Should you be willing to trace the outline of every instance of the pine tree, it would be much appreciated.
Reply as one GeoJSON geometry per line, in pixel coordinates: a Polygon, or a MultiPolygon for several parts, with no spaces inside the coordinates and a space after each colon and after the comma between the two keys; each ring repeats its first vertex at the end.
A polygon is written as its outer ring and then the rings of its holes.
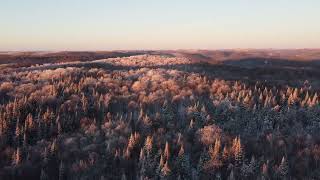
{"type": "Polygon", "coordinates": [[[122,173],[121,180],[127,180],[125,173],[122,173]]]}
{"type": "Polygon", "coordinates": [[[287,179],[288,177],[289,172],[289,168],[287,160],[285,157],[283,157],[281,163],[278,168],[278,172],[281,179],[287,179]]]}
{"type": "Polygon", "coordinates": [[[261,175],[261,179],[265,180],[268,179],[268,166],[265,162],[262,166],[261,172],[262,170],[261,175]]]}
{"type": "Polygon", "coordinates": [[[58,147],[57,146],[57,140],[55,139],[52,143],[50,149],[50,153],[51,155],[55,155],[57,151],[58,147]]]}
{"type": "Polygon", "coordinates": [[[162,113],[164,118],[167,122],[171,122],[173,120],[174,116],[173,108],[171,106],[168,102],[167,100],[166,100],[163,105],[162,108],[162,113]]]}
{"type": "Polygon", "coordinates": [[[171,175],[171,170],[168,164],[168,162],[166,162],[164,166],[161,170],[160,178],[161,180],[165,180],[170,179],[171,175]]]}
{"type": "Polygon", "coordinates": [[[63,131],[60,117],[59,115],[56,120],[57,127],[57,131],[59,135],[63,133],[63,131]]]}
{"type": "Polygon", "coordinates": [[[139,164],[140,168],[139,173],[140,179],[144,179],[146,176],[146,170],[147,172],[145,165],[145,160],[143,159],[144,160],[140,160],[139,164]]]}
{"type": "Polygon", "coordinates": [[[189,129],[193,129],[195,124],[194,119],[191,119],[190,123],[189,124],[189,129]]]}
{"type": "Polygon", "coordinates": [[[140,162],[145,160],[145,155],[144,150],[145,149],[141,148],[139,156],[139,164],[140,162]]]}
{"type": "Polygon", "coordinates": [[[215,180],[222,180],[222,177],[220,172],[217,172],[215,176],[215,180]]]}
{"type": "Polygon", "coordinates": [[[228,177],[228,180],[235,180],[234,170],[232,169],[228,177]]]}
{"type": "Polygon", "coordinates": [[[26,129],[24,130],[23,141],[23,147],[26,147],[28,144],[28,138],[26,129]]]}
{"type": "Polygon", "coordinates": [[[57,133],[57,129],[55,124],[54,121],[51,120],[49,130],[49,136],[55,136],[57,133]]]}
{"type": "Polygon", "coordinates": [[[210,161],[208,165],[209,165],[209,168],[212,168],[210,169],[215,170],[221,167],[222,165],[220,153],[221,143],[220,139],[216,139],[213,149],[211,146],[209,149],[210,161]]]}
{"type": "Polygon", "coordinates": [[[144,148],[147,153],[147,155],[148,157],[151,153],[153,147],[153,143],[152,138],[151,136],[147,136],[145,143],[144,148]]]}
{"type": "Polygon", "coordinates": [[[227,148],[227,146],[224,146],[222,154],[222,159],[224,162],[228,162],[229,156],[229,152],[227,148]]]}
{"type": "Polygon", "coordinates": [[[237,166],[241,166],[241,165],[243,161],[244,156],[243,153],[243,149],[241,143],[241,141],[239,137],[237,137],[234,142],[236,143],[233,145],[233,149],[235,160],[237,166]]]}
{"type": "Polygon", "coordinates": [[[251,175],[251,176],[255,176],[256,174],[257,167],[257,163],[253,155],[251,158],[251,160],[249,164],[249,171],[251,175]]]}
{"type": "Polygon", "coordinates": [[[219,157],[220,150],[221,146],[221,142],[220,139],[217,138],[215,142],[213,151],[211,155],[212,158],[215,159],[219,157]]]}
{"type": "Polygon", "coordinates": [[[136,142],[133,134],[131,133],[128,143],[128,147],[129,149],[133,149],[135,145],[136,142]]]}
{"type": "Polygon", "coordinates": [[[49,161],[49,155],[47,147],[46,146],[44,152],[43,156],[43,160],[46,165],[49,161]]]}
{"type": "Polygon", "coordinates": [[[145,150],[146,156],[144,158],[144,172],[145,176],[143,177],[152,177],[154,176],[156,172],[156,168],[158,163],[158,158],[153,147],[153,144],[151,136],[148,136],[145,143],[144,148],[144,152],[145,150]]]}
{"type": "Polygon", "coordinates": [[[313,97],[311,102],[311,106],[314,106],[318,104],[318,96],[316,92],[315,95],[313,97]]]}
{"type": "Polygon", "coordinates": [[[167,161],[168,161],[170,157],[170,153],[169,144],[170,143],[166,142],[165,147],[164,153],[164,157],[166,160],[167,161]]]}
{"type": "Polygon", "coordinates": [[[13,158],[12,161],[13,159],[12,164],[15,165],[19,165],[22,161],[22,153],[20,148],[19,146],[13,154],[13,158]]]}
{"type": "Polygon", "coordinates": [[[165,163],[165,160],[162,154],[161,153],[160,159],[159,166],[161,170],[164,165],[165,163]]]}
{"type": "Polygon", "coordinates": [[[181,180],[182,179],[180,174],[179,176],[178,174],[178,176],[177,180],[181,180]]]}
{"type": "Polygon", "coordinates": [[[47,174],[44,169],[41,169],[40,180],[49,180],[49,176],[47,174]]]}
{"type": "Polygon", "coordinates": [[[19,146],[20,144],[20,140],[22,133],[19,123],[19,118],[17,121],[15,132],[15,142],[16,146],[19,146]]]}
{"type": "Polygon", "coordinates": [[[202,178],[207,172],[207,164],[210,160],[210,157],[206,149],[204,149],[201,154],[197,165],[197,170],[199,179],[204,179],[202,178]]]}
{"type": "Polygon", "coordinates": [[[124,151],[123,156],[124,159],[129,160],[131,156],[131,150],[128,146],[124,151]]]}
{"type": "Polygon", "coordinates": [[[40,120],[38,121],[37,132],[37,140],[41,140],[43,136],[43,126],[40,120]]]}
{"type": "Polygon", "coordinates": [[[185,153],[183,145],[182,145],[179,151],[178,156],[176,161],[177,167],[176,165],[177,171],[177,173],[184,179],[189,179],[191,174],[191,169],[190,160],[189,156],[185,153]]]}
{"type": "Polygon", "coordinates": [[[59,180],[65,180],[66,176],[66,172],[64,171],[66,171],[64,163],[62,161],[60,162],[59,171],[59,180]]]}
{"type": "Polygon", "coordinates": [[[24,128],[25,130],[29,130],[30,126],[30,122],[31,124],[33,120],[32,119],[32,115],[29,113],[26,118],[24,122],[24,128]]]}
{"type": "Polygon", "coordinates": [[[162,176],[161,175],[161,171],[165,164],[165,161],[162,154],[160,156],[160,160],[156,170],[156,178],[160,177],[159,178],[162,176]]]}
{"type": "Polygon", "coordinates": [[[242,163],[242,165],[240,171],[241,171],[241,175],[244,179],[248,179],[249,178],[251,174],[250,170],[249,165],[245,164],[247,163],[242,163]]]}

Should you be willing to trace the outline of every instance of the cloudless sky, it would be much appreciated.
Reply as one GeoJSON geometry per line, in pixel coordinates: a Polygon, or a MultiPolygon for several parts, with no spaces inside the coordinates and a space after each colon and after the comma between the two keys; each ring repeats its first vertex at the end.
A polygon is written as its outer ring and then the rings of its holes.
{"type": "Polygon", "coordinates": [[[0,50],[4,51],[9,50],[95,50],[136,49],[215,49],[238,48],[320,48],[320,0],[0,0],[0,50]]]}

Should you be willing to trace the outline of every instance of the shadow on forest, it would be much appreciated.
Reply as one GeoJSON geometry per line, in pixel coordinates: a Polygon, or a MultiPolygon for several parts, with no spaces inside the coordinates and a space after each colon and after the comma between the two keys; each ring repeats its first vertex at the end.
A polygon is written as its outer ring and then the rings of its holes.
{"type": "Polygon", "coordinates": [[[269,83],[271,85],[280,86],[287,85],[295,87],[302,86],[305,81],[313,82],[313,89],[320,89],[320,84],[317,82],[320,75],[319,67],[317,65],[318,61],[301,62],[286,60],[277,60],[271,59],[267,60],[259,59],[243,59],[241,60],[229,60],[219,64],[212,64],[204,62],[189,64],[175,64],[165,65],[143,66],[126,66],[109,64],[108,62],[90,62],[61,64],[55,65],[24,68],[19,69],[18,71],[26,71],[50,69],[65,68],[69,67],[100,68],[108,70],[118,70],[122,71],[135,70],[143,68],[177,70],[189,73],[198,73],[213,78],[217,78],[227,80],[239,80],[251,83],[255,83],[257,81],[269,83]]]}

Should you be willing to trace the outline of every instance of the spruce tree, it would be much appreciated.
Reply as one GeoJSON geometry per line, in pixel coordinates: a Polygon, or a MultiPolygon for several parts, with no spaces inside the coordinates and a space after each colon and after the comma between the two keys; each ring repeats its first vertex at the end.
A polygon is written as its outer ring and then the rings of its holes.
{"type": "Polygon", "coordinates": [[[65,180],[66,178],[66,168],[63,162],[64,161],[61,161],[59,167],[59,180],[65,180]]]}
{"type": "Polygon", "coordinates": [[[210,157],[206,149],[203,149],[203,150],[200,156],[197,166],[198,177],[201,179],[204,179],[201,177],[205,177],[205,175],[207,172],[207,167],[209,160],[210,162],[210,157]]]}
{"type": "Polygon", "coordinates": [[[172,173],[168,163],[167,161],[162,169],[161,168],[160,180],[168,180],[170,179],[172,174],[170,173],[172,173]]]}
{"type": "Polygon", "coordinates": [[[40,180],[49,180],[49,176],[47,174],[44,169],[41,169],[40,180]]]}
{"type": "Polygon", "coordinates": [[[178,156],[176,160],[176,164],[177,172],[183,179],[190,179],[191,173],[191,168],[189,155],[188,155],[185,153],[183,145],[182,145],[179,151],[178,156]]]}
{"type": "Polygon", "coordinates": [[[282,179],[287,179],[288,177],[289,172],[289,168],[287,160],[285,157],[283,157],[280,164],[278,168],[279,177],[282,179]]]}

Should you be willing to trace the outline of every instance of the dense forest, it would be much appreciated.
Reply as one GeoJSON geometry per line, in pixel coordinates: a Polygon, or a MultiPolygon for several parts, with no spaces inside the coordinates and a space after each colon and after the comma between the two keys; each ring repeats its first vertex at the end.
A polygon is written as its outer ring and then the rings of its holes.
{"type": "Polygon", "coordinates": [[[115,179],[128,180],[200,180],[204,179],[213,180],[223,179],[230,180],[271,180],[320,179],[320,81],[319,72],[313,69],[277,68],[247,68],[229,65],[218,65],[195,62],[187,58],[155,55],[140,55],[136,56],[72,63],[46,64],[35,67],[0,67],[0,179],[9,180],[21,179],[62,180],[90,180],[94,179],[101,180],[115,179]]]}

